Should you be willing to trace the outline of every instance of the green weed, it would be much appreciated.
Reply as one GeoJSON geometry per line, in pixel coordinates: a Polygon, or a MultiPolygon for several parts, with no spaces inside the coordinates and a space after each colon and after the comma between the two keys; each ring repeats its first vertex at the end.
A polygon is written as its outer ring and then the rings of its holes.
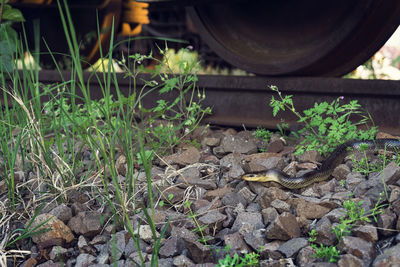
{"type": "Polygon", "coordinates": [[[192,211],[191,206],[192,202],[190,201],[186,201],[185,204],[185,208],[187,208],[189,212],[188,214],[188,218],[192,220],[195,224],[196,228],[192,231],[200,233],[201,238],[200,239],[199,241],[203,243],[203,244],[207,246],[210,239],[208,238],[204,235],[204,231],[207,226],[202,226],[197,219],[197,214],[192,211]]]}
{"type": "MultiPolygon", "coordinates": [[[[357,222],[371,222],[370,216],[374,218],[375,222],[377,222],[377,216],[383,212],[383,208],[388,205],[382,203],[382,195],[381,195],[374,207],[370,211],[366,212],[364,207],[362,208],[363,200],[356,202],[352,199],[344,201],[343,206],[347,214],[340,219],[340,223],[332,228],[332,230],[336,237],[339,244],[342,241],[343,237],[350,235],[352,229],[357,222]]],[[[325,261],[334,262],[338,260],[340,251],[337,249],[336,245],[326,246],[322,244],[317,245],[315,242],[317,239],[318,232],[313,228],[309,233],[309,238],[310,246],[314,248],[315,252],[314,257],[319,258],[325,261]]]]}
{"type": "Polygon", "coordinates": [[[245,253],[242,257],[240,256],[236,253],[231,257],[228,252],[230,247],[229,245],[225,247],[226,255],[224,259],[220,259],[217,264],[216,267],[234,267],[255,266],[259,266],[259,257],[260,257],[259,253],[254,252],[250,253],[245,253]]]}
{"type": "Polygon", "coordinates": [[[276,86],[270,86],[270,89],[278,94],[278,100],[273,95],[269,104],[273,109],[273,115],[276,116],[278,112],[288,110],[295,114],[298,118],[298,122],[304,124],[304,128],[299,131],[299,134],[303,135],[304,139],[297,148],[295,154],[298,155],[310,150],[317,150],[324,156],[335,149],[337,145],[353,139],[359,139],[364,140],[369,139],[373,139],[377,130],[375,126],[373,126],[367,130],[358,130],[357,127],[361,125],[368,125],[368,123],[373,123],[371,117],[363,111],[357,100],[353,100],[346,104],[340,104],[341,97],[329,103],[325,102],[319,103],[315,103],[313,107],[304,111],[303,115],[296,110],[292,99],[292,95],[283,96],[276,86]],[[354,123],[349,118],[355,116],[359,116],[360,120],[354,123]]]}
{"type": "Polygon", "coordinates": [[[264,142],[268,142],[271,136],[271,132],[268,130],[258,127],[255,131],[253,135],[257,138],[259,138],[263,140],[264,142]]]}

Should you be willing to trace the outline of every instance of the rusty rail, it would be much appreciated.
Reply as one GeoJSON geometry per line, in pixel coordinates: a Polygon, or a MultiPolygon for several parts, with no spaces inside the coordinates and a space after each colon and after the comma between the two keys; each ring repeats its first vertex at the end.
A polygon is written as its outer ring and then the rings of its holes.
{"type": "MultiPolygon", "coordinates": [[[[400,81],[372,80],[362,80],[316,77],[289,77],[285,78],[226,76],[217,76],[201,75],[199,79],[198,86],[205,89],[206,99],[202,104],[213,107],[213,114],[205,119],[206,122],[219,125],[252,127],[261,126],[273,129],[283,119],[290,124],[296,123],[296,117],[289,112],[280,113],[278,118],[272,117],[272,110],[268,104],[273,92],[268,89],[268,85],[277,85],[283,94],[293,94],[295,105],[299,111],[310,107],[316,102],[326,101],[330,102],[340,96],[344,96],[345,102],[355,99],[370,113],[375,122],[381,129],[394,134],[400,134],[400,81]]],[[[61,80],[58,73],[52,71],[41,71],[39,76],[41,81],[45,83],[53,83],[61,80]]],[[[121,90],[124,94],[128,93],[130,84],[129,79],[124,79],[122,74],[118,74],[118,83],[121,90]]],[[[153,92],[144,98],[144,106],[154,105],[155,101],[161,97],[157,92],[153,92]]],[[[97,98],[101,97],[99,86],[93,78],[90,85],[92,95],[97,98]]],[[[149,76],[143,75],[138,80],[138,87],[142,86],[141,78],[149,80],[149,76]]],[[[172,95],[162,96],[172,100],[172,95]]],[[[65,77],[69,77],[69,73],[64,73],[65,77]]],[[[86,79],[90,76],[86,74],[86,79]]]]}

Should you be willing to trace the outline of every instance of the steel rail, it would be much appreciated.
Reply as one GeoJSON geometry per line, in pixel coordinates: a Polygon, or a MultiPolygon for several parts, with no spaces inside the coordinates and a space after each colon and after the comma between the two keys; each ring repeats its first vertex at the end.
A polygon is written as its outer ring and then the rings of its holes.
{"type": "MultiPolygon", "coordinates": [[[[371,115],[375,123],[380,129],[393,134],[400,134],[400,81],[376,80],[364,80],[318,77],[293,77],[277,78],[254,76],[222,76],[200,75],[198,82],[199,89],[204,89],[207,98],[201,104],[212,107],[213,113],[203,120],[208,123],[227,126],[250,127],[260,126],[273,129],[283,119],[292,126],[296,124],[297,118],[289,111],[279,113],[277,117],[273,117],[269,102],[274,93],[267,86],[276,85],[284,95],[289,94],[294,95],[293,99],[297,110],[300,111],[313,106],[315,102],[332,101],[343,95],[343,103],[356,99],[371,115]]],[[[143,100],[144,106],[149,107],[155,104],[157,99],[163,98],[167,100],[173,100],[174,94],[161,95],[157,92],[150,92],[143,100]]],[[[61,82],[60,75],[54,71],[40,71],[39,80],[44,83],[52,83],[61,82]]],[[[123,78],[123,74],[117,74],[118,83],[121,91],[125,94],[132,90],[132,81],[127,78],[123,78]]],[[[89,83],[92,97],[97,98],[103,97],[97,81],[92,77],[89,83]]],[[[150,80],[150,75],[139,75],[137,81],[137,88],[141,88],[144,84],[144,80],[150,80]]],[[[64,72],[64,77],[68,80],[71,74],[64,72]]],[[[85,79],[89,80],[90,74],[85,73],[85,79]]],[[[115,87],[110,89],[115,92],[115,87]]]]}

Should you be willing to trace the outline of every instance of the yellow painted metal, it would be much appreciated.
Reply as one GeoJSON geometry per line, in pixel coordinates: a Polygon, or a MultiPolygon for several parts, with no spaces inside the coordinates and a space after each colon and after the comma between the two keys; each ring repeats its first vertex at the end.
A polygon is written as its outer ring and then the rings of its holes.
{"type": "Polygon", "coordinates": [[[148,9],[149,3],[141,3],[131,0],[124,0],[123,3],[122,27],[121,35],[125,36],[134,36],[140,34],[143,24],[149,24],[150,22],[148,15],[149,13],[148,9]]]}

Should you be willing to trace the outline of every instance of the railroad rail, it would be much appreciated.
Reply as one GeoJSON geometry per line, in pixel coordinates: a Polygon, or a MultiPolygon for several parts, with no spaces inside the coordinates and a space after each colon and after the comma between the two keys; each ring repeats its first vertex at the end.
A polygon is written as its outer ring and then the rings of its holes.
{"type": "MultiPolygon", "coordinates": [[[[281,113],[277,117],[273,117],[269,102],[273,93],[267,86],[276,85],[282,93],[294,95],[294,102],[297,110],[300,111],[311,107],[315,102],[332,101],[341,96],[345,97],[342,101],[347,102],[356,99],[370,113],[375,123],[380,129],[393,134],[400,134],[400,81],[380,80],[365,80],[319,77],[286,77],[238,76],[227,76],[199,75],[198,87],[205,90],[206,98],[202,105],[212,107],[213,113],[203,120],[208,123],[227,126],[246,127],[255,127],[260,126],[273,129],[283,119],[290,124],[296,124],[297,119],[290,111],[281,113]]],[[[54,71],[42,70],[39,75],[40,81],[44,83],[54,83],[62,81],[58,72],[54,71]]],[[[154,105],[160,97],[159,92],[150,92],[143,100],[144,107],[154,105]]],[[[125,94],[129,93],[130,79],[123,78],[123,74],[117,74],[118,82],[121,91],[125,94]]],[[[92,78],[90,83],[91,95],[95,98],[102,98],[101,91],[97,82],[92,78]]],[[[139,88],[144,84],[142,80],[149,80],[151,76],[141,75],[137,81],[139,88]]],[[[174,95],[161,95],[165,100],[173,99],[174,95]]],[[[71,75],[66,72],[62,75],[67,78],[71,75]]],[[[86,73],[84,79],[89,79],[89,73],[86,73]]],[[[110,89],[115,91],[115,87],[110,89]]]]}

